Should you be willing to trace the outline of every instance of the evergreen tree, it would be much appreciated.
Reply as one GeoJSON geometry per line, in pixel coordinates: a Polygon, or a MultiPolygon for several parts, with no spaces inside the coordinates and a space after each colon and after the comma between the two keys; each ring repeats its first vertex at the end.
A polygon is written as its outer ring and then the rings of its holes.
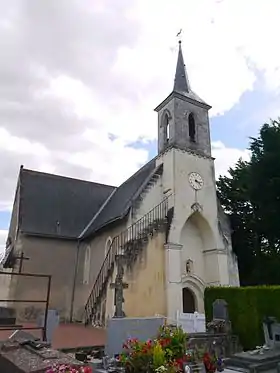
{"type": "Polygon", "coordinates": [[[225,210],[229,215],[233,231],[232,233],[233,249],[238,257],[241,285],[270,284],[280,284],[280,120],[263,125],[257,138],[251,138],[250,146],[251,158],[249,162],[239,160],[235,167],[229,169],[229,176],[220,177],[217,183],[218,196],[225,210]]]}

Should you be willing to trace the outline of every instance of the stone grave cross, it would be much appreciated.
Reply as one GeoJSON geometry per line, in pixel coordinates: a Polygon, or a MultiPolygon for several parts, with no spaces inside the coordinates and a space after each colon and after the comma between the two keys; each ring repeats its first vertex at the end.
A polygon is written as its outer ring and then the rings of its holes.
{"type": "Polygon", "coordinates": [[[23,262],[24,260],[28,260],[31,258],[25,257],[23,252],[21,252],[20,256],[15,256],[14,259],[19,260],[19,273],[23,272],[22,271],[23,262]]]}
{"type": "Polygon", "coordinates": [[[128,284],[123,282],[124,270],[124,255],[116,255],[117,269],[117,273],[116,275],[115,282],[110,284],[110,288],[114,289],[115,291],[114,302],[115,308],[115,312],[114,317],[116,318],[125,317],[125,314],[123,310],[123,305],[124,301],[123,290],[128,288],[128,284]]]}

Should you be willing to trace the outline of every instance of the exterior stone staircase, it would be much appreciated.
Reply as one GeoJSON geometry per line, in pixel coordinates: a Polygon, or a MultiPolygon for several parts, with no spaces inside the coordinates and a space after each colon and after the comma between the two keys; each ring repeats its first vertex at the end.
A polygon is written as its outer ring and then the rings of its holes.
{"type": "Polygon", "coordinates": [[[109,249],[86,303],[84,313],[84,321],[85,325],[95,324],[100,322],[99,318],[101,303],[105,300],[109,282],[112,282],[114,271],[117,266],[117,261],[122,257],[125,264],[124,269],[127,270],[127,269],[131,270],[139,255],[147,243],[150,235],[151,236],[157,233],[156,232],[165,230],[167,226],[168,202],[170,195],[159,204],[156,206],[140,219],[124,231],[114,238],[109,249]]]}
{"type": "Polygon", "coordinates": [[[134,218],[136,213],[138,209],[145,197],[147,193],[151,190],[161,177],[163,172],[163,164],[160,164],[154,172],[152,176],[149,176],[149,181],[144,185],[143,189],[140,189],[136,196],[134,198],[132,206],[132,218],[134,218]]]}

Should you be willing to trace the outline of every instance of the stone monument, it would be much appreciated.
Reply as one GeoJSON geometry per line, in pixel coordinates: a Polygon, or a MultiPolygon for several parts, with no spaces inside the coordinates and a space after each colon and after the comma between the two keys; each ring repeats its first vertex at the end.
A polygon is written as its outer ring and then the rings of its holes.
{"type": "MultiPolygon", "coordinates": [[[[47,315],[46,335],[46,342],[51,343],[52,343],[52,341],[55,329],[59,326],[59,319],[60,321],[59,312],[58,314],[57,310],[48,310],[47,315]]],[[[44,325],[45,319],[45,314],[43,313],[38,317],[37,321],[37,325],[41,327],[45,326],[44,325]]]]}
{"type": "Polygon", "coordinates": [[[225,364],[226,368],[234,371],[256,373],[260,372],[265,373],[267,372],[272,373],[280,372],[280,325],[274,317],[266,317],[263,322],[263,329],[264,333],[265,345],[257,347],[255,350],[234,354],[233,356],[225,360],[225,364]]]}
{"type": "Polygon", "coordinates": [[[209,333],[231,333],[231,323],[229,319],[228,310],[228,306],[227,302],[223,299],[216,299],[213,303],[212,308],[213,306],[213,318],[211,322],[207,324],[207,329],[209,333]]]}
{"type": "Polygon", "coordinates": [[[155,338],[156,337],[161,326],[164,325],[165,319],[162,317],[152,317],[150,318],[113,318],[108,320],[107,329],[107,343],[105,347],[105,354],[109,356],[109,357],[113,357],[121,353],[123,344],[130,338],[136,338],[142,341],[155,338]]]}
{"type": "Polygon", "coordinates": [[[56,350],[51,349],[48,344],[43,342],[29,339],[28,333],[19,333],[17,336],[15,335],[9,340],[3,343],[0,348],[0,371],[4,373],[45,373],[47,369],[56,364],[62,365],[63,364],[78,367],[83,366],[82,363],[63,353],[56,350]]]}
{"type": "Polygon", "coordinates": [[[265,345],[270,348],[280,348],[280,325],[277,321],[275,317],[265,317],[263,321],[263,329],[264,333],[265,345]]]}

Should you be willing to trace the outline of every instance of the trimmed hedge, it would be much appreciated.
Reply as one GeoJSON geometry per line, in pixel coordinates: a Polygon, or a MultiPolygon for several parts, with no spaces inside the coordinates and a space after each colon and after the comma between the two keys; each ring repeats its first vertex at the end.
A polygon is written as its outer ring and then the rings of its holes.
{"type": "Polygon", "coordinates": [[[205,289],[204,299],[206,319],[208,322],[212,320],[212,304],[217,299],[224,299],[228,304],[229,317],[232,324],[232,330],[239,338],[240,342],[244,349],[253,349],[258,345],[262,345],[264,342],[262,323],[264,316],[275,316],[280,323],[280,286],[258,286],[254,287],[209,287],[205,289]]]}

